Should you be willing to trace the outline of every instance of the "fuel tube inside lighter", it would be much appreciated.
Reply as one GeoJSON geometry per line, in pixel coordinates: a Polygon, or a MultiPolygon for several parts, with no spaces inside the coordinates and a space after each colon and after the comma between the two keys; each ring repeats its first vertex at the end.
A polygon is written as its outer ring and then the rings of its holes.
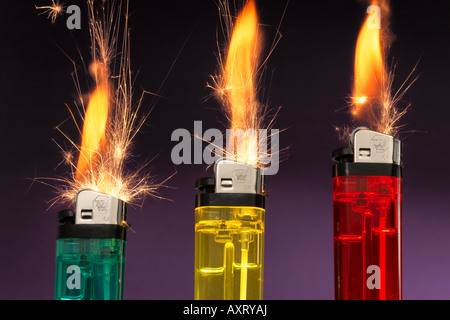
{"type": "Polygon", "coordinates": [[[352,135],[350,147],[338,149],[333,152],[333,159],[337,162],[333,167],[334,244],[335,284],[335,298],[339,300],[402,300],[402,256],[401,229],[402,179],[401,141],[393,137],[363,128],[358,128],[352,135]]]}
{"type": "Polygon", "coordinates": [[[76,212],[74,213],[70,210],[60,211],[57,220],[62,224],[58,226],[56,249],[56,267],[55,300],[123,300],[126,233],[126,203],[121,200],[111,196],[89,190],[81,190],[76,197],[76,212]]]}
{"type": "Polygon", "coordinates": [[[261,300],[263,296],[264,224],[265,212],[264,176],[259,168],[249,165],[229,160],[221,159],[215,163],[215,178],[204,178],[197,181],[197,189],[202,192],[196,196],[195,223],[195,300],[261,300]]]}

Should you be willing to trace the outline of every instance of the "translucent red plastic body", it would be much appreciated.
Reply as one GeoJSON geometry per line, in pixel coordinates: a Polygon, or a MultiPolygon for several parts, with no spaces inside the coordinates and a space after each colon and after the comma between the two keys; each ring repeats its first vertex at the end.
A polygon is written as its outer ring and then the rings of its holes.
{"type": "Polygon", "coordinates": [[[333,179],[334,227],[335,283],[335,298],[339,300],[402,300],[401,221],[401,190],[402,178],[387,176],[338,176],[333,179]]]}

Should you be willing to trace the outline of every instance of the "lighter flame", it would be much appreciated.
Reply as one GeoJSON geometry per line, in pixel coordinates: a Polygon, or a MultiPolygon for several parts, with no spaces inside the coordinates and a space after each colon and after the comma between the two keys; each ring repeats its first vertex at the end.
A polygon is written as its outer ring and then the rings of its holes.
{"type": "MultiPolygon", "coordinates": [[[[385,69],[383,59],[383,53],[380,35],[380,29],[369,27],[369,22],[374,18],[369,15],[365,21],[358,37],[355,56],[354,75],[353,106],[352,111],[353,115],[357,116],[368,101],[372,101],[378,99],[381,95],[383,87],[383,81],[385,81],[385,69]]],[[[378,1],[373,1],[371,5],[378,5],[378,1]]]]}
{"type": "Polygon", "coordinates": [[[416,79],[410,79],[415,69],[411,72],[397,92],[392,92],[392,87],[394,76],[394,72],[387,67],[385,61],[385,57],[387,53],[390,41],[389,20],[390,11],[389,0],[372,0],[370,9],[379,8],[380,10],[370,12],[361,29],[357,42],[355,54],[354,77],[354,84],[351,105],[351,112],[355,119],[359,122],[358,125],[366,126],[375,131],[386,134],[396,136],[401,126],[398,125],[399,120],[405,115],[409,107],[409,105],[403,109],[399,109],[398,105],[405,93],[416,79]],[[379,23],[373,23],[375,19],[380,19],[379,23]],[[381,14],[379,18],[376,11],[381,14]]]}
{"type": "Polygon", "coordinates": [[[59,196],[52,203],[63,202],[73,202],[78,192],[83,189],[89,189],[116,197],[126,202],[133,204],[147,196],[157,197],[156,192],[169,178],[157,184],[153,183],[150,176],[142,172],[143,165],[136,169],[127,170],[125,166],[130,156],[134,138],[146,120],[147,115],[139,118],[138,114],[145,91],[137,104],[133,102],[133,82],[131,69],[128,21],[128,0],[111,1],[107,3],[100,1],[88,0],[89,25],[91,38],[92,62],[90,72],[95,83],[95,87],[90,96],[88,104],[85,108],[83,96],[80,89],[76,67],[74,75],[81,105],[78,109],[83,120],[83,127],[81,131],[71,108],[69,110],[82,137],[80,145],[75,142],[58,127],[59,131],[66,137],[73,147],[73,150],[68,150],[58,145],[61,149],[66,162],[72,169],[72,175],[68,178],[52,179],[64,184],[56,187],[59,196]],[[101,5],[99,10],[94,3],[101,5]],[[119,39],[122,33],[124,38],[119,39]]]}
{"type": "Polygon", "coordinates": [[[255,85],[255,73],[257,66],[259,55],[258,30],[258,23],[254,1],[250,1],[237,19],[231,40],[227,57],[224,76],[225,80],[225,87],[228,95],[231,117],[232,129],[246,129],[252,125],[253,116],[257,111],[257,105],[255,85]]]}
{"type": "MultiPolygon", "coordinates": [[[[102,79],[90,98],[88,106],[85,115],[82,136],[82,142],[81,144],[76,173],[76,179],[79,181],[89,176],[89,172],[98,173],[92,166],[95,156],[101,153],[101,147],[105,148],[106,141],[105,141],[110,102],[111,100],[109,83],[108,79],[102,79]]],[[[98,63],[94,63],[92,69],[101,68],[106,68],[104,67],[97,66],[98,63]]],[[[106,70],[104,70],[100,73],[106,74],[106,70]]]]}
{"type": "MultiPolygon", "coordinates": [[[[261,128],[261,106],[257,99],[257,74],[259,66],[260,54],[262,43],[260,35],[258,31],[258,20],[256,8],[254,0],[249,0],[236,20],[230,41],[225,66],[218,82],[218,91],[230,121],[230,127],[234,130],[242,130],[245,132],[250,129],[257,130],[261,128]]],[[[234,155],[229,155],[237,161],[253,165],[257,165],[259,156],[258,151],[258,135],[247,135],[245,139],[233,140],[234,146],[230,149],[234,150],[234,155]]]]}

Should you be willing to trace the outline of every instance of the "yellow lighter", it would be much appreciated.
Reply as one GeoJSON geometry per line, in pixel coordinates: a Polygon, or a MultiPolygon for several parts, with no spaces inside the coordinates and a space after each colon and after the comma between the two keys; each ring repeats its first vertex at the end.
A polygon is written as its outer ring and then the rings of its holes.
{"type": "Polygon", "coordinates": [[[196,196],[195,223],[195,300],[262,300],[263,296],[264,228],[265,209],[264,176],[261,169],[246,164],[220,158],[215,165],[215,178],[204,178],[197,181],[197,189],[202,192],[196,196]]]}

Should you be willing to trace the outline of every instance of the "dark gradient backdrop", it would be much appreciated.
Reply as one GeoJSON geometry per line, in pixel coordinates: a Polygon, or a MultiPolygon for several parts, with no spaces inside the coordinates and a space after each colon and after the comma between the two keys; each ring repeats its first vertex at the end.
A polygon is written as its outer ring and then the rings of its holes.
{"type": "MultiPolygon", "coordinates": [[[[334,299],[331,167],[331,151],[341,145],[332,126],[348,123],[345,98],[350,92],[355,41],[367,7],[361,1],[294,1],[290,2],[281,29],[284,36],[268,62],[265,79],[264,98],[272,107],[282,106],[275,128],[289,128],[280,137],[281,146],[290,148],[277,176],[268,178],[268,187],[265,260],[265,299],[334,299]]],[[[175,167],[171,162],[171,133],[178,128],[193,130],[194,120],[203,120],[205,128],[223,128],[224,119],[215,99],[206,99],[211,92],[205,85],[216,68],[218,13],[214,0],[171,1],[161,0],[143,1],[131,0],[132,66],[137,71],[136,90],[157,91],[181,49],[180,55],[161,92],[161,97],[136,141],[135,152],[141,162],[155,157],[149,168],[160,181],[177,172],[160,194],[173,201],[146,200],[142,208],[129,208],[129,219],[135,232],[129,232],[127,247],[125,290],[125,299],[193,299],[194,283],[194,185],[197,178],[210,174],[203,165],[186,165],[175,167]]],[[[65,103],[73,106],[76,93],[71,77],[73,67],[68,56],[81,65],[80,56],[89,57],[89,39],[84,1],[66,0],[66,4],[79,4],[83,10],[82,31],[68,31],[64,16],[53,25],[43,16],[38,16],[32,1],[10,1],[3,1],[0,10],[0,131],[1,135],[0,180],[0,299],[53,299],[56,214],[61,207],[48,208],[48,201],[55,195],[50,187],[30,181],[35,177],[57,177],[66,173],[59,150],[52,138],[63,145],[65,141],[54,127],[70,118],[65,103]]],[[[404,299],[450,299],[450,213],[448,207],[450,192],[449,148],[450,144],[450,46],[449,1],[393,1],[392,29],[397,37],[391,51],[391,59],[397,63],[397,88],[419,60],[417,74],[421,76],[405,97],[405,103],[412,102],[412,109],[401,122],[406,125],[401,136],[404,140],[403,264],[404,299]]],[[[286,3],[279,0],[259,0],[257,4],[268,42],[274,37],[286,3]]],[[[70,120],[64,126],[65,131],[76,137],[75,129],[70,120]]],[[[80,68],[80,79],[84,91],[87,79],[80,68]]],[[[154,101],[147,97],[143,106],[149,110],[154,101]]]]}

